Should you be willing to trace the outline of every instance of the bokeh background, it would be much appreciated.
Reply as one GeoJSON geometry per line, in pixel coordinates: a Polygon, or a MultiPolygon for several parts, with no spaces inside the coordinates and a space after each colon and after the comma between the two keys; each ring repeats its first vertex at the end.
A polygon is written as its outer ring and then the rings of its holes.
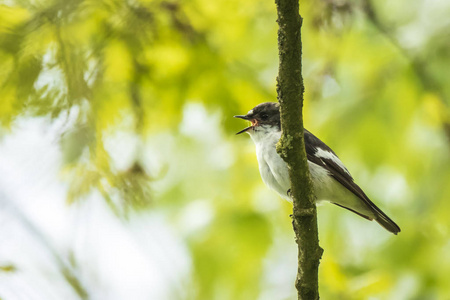
{"type": "MultiPolygon", "coordinates": [[[[244,113],[260,102],[276,101],[275,82],[278,67],[276,10],[273,1],[231,0],[2,0],[0,6],[0,300],[56,299],[219,299],[296,300],[295,281],[297,250],[289,216],[292,206],[267,189],[260,180],[254,147],[248,136],[233,135],[248,124],[231,116],[244,113]]],[[[450,179],[449,160],[450,138],[450,2],[445,0],[326,0],[301,1],[305,87],[305,126],[334,149],[369,196],[402,227],[402,232],[394,237],[376,224],[330,204],[318,207],[320,242],[325,251],[320,268],[320,291],[323,299],[450,299],[450,179]]]]}

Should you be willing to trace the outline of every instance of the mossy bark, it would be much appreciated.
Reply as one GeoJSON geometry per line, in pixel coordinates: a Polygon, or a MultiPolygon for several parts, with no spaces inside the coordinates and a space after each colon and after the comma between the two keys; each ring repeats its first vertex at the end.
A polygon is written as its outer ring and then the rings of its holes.
{"type": "Polygon", "coordinates": [[[298,299],[307,300],[319,299],[318,284],[318,267],[323,251],[319,245],[317,218],[314,193],[309,171],[304,143],[302,109],[304,88],[302,75],[301,50],[301,31],[302,19],[299,13],[299,5],[298,0],[276,0],[279,27],[278,36],[279,60],[279,72],[277,80],[277,87],[278,99],[281,109],[281,125],[283,134],[277,146],[277,150],[280,155],[288,164],[291,181],[291,195],[293,199],[293,225],[298,246],[298,272],[296,282],[296,287],[298,291],[298,299]]]}

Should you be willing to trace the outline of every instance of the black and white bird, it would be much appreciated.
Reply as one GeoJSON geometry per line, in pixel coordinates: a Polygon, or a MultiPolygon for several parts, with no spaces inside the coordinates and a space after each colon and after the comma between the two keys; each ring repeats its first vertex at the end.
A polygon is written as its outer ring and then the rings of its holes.
{"type": "MultiPolygon", "coordinates": [[[[374,204],[354,181],[350,173],[335,153],[322,141],[305,129],[304,134],[305,145],[309,168],[317,201],[327,201],[349,210],[366,219],[376,221],[387,230],[395,234],[401,231],[399,226],[374,204]]],[[[251,125],[236,134],[240,134],[245,132],[249,133],[256,146],[256,154],[262,179],[266,186],[278,193],[284,199],[291,201],[289,194],[290,186],[290,180],[286,163],[278,154],[276,150],[276,145],[281,136],[281,129],[279,103],[268,102],[257,105],[245,115],[238,115],[234,117],[250,121],[251,125]]]]}

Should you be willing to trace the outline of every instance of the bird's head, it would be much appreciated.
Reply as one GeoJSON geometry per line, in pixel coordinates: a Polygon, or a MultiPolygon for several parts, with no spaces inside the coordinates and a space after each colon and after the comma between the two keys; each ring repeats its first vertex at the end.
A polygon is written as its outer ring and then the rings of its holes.
{"type": "Polygon", "coordinates": [[[240,131],[235,134],[240,134],[246,132],[251,135],[263,129],[275,128],[279,131],[281,127],[280,120],[279,103],[273,102],[265,102],[267,103],[262,103],[256,106],[252,109],[245,115],[237,115],[233,117],[240,118],[251,122],[250,126],[240,131]]]}

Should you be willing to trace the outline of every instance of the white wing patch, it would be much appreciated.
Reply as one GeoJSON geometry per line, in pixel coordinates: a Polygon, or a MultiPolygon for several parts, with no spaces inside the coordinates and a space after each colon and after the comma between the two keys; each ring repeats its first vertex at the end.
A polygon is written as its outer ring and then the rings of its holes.
{"type": "Polygon", "coordinates": [[[324,150],[321,148],[317,148],[317,152],[313,154],[316,156],[316,157],[329,159],[333,161],[335,163],[351,177],[352,177],[351,175],[345,166],[336,155],[331,152],[324,150]]]}

